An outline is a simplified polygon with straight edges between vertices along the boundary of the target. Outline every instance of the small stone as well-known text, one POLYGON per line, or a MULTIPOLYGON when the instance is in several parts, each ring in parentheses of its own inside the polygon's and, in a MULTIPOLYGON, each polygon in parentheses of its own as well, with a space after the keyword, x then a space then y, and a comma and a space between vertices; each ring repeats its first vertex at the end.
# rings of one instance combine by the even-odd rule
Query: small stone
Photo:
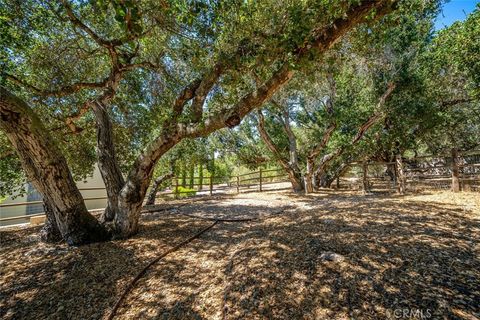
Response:
POLYGON ((341 262, 345 260, 345 257, 339 254, 337 254, 333 252, 325 252, 320 255, 320 259, 323 261, 330 261, 337 262, 341 262))

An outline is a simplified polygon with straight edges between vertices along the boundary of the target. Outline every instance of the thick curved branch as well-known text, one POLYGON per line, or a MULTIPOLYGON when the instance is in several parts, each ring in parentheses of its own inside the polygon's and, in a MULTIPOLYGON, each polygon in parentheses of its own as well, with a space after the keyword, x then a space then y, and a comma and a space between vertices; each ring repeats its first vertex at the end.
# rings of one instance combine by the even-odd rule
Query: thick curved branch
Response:
POLYGON ((271 102, 281 111, 281 115, 278 118, 282 125, 283 130, 287 136, 289 144, 289 161, 290 165, 295 171, 300 172, 298 161, 297 140, 295 135, 291 127, 290 122, 290 115, 289 111, 288 106, 283 106, 272 98, 271 102))
POLYGON ((375 9, 375 15, 374 19, 378 19, 392 11, 398 0, 367 0, 365 1, 361 1, 356 5, 351 6, 346 13, 342 17, 337 19, 327 26, 313 30, 312 34, 309 41, 307 40, 302 47, 298 48, 295 53, 297 57, 301 58, 307 55, 314 49, 321 53, 329 49, 354 26, 362 23, 369 14, 375 9))
POLYGON ((203 77, 200 84, 196 90, 195 95, 192 102, 193 122, 197 122, 201 120, 203 113, 203 106, 206 98, 208 94, 211 90, 222 74, 226 66, 221 62, 215 65, 210 72, 203 77))
POLYGON ((153 183, 148 197, 146 203, 146 205, 151 205, 155 204, 156 196, 159 188, 163 183, 164 182, 174 177, 174 175, 173 171, 166 174, 155 179, 153 183))
POLYGON ((387 89, 384 94, 380 97, 378 104, 377 102, 376 110, 380 110, 378 112, 373 114, 359 129, 356 136, 354 138, 351 143, 352 145, 357 143, 364 135, 367 130, 374 124, 378 122, 381 118, 385 117, 384 116, 383 112, 380 111, 382 107, 390 96, 395 88, 396 88, 396 84, 394 83, 389 83, 387 89))
MULTIPOLYGON (((162 155, 183 139, 189 137, 193 138, 207 135, 219 129, 226 127, 231 128, 237 126, 248 113, 258 108, 293 77, 294 72, 289 62, 285 62, 268 80, 246 95, 231 107, 217 112, 199 123, 187 125, 170 121, 164 129, 145 149, 139 156, 135 162, 121 193, 124 202, 131 202, 133 198, 136 203, 131 203, 130 207, 140 208, 145 195, 156 163, 162 155)), ((323 53, 333 45, 350 30, 367 18, 374 8, 376 12, 375 20, 392 10, 392 4, 397 1, 364 0, 350 7, 346 14, 336 20, 331 24, 314 31, 312 36, 304 45, 293 52, 297 60, 307 57, 310 52, 314 50, 318 53, 323 53)), ((181 107, 176 107, 181 111, 184 107, 180 103, 181 107)), ((138 214, 133 210, 132 217, 138 214)))
POLYGON ((202 123, 185 126, 179 123, 180 129, 183 133, 184 137, 198 137, 205 136, 216 130, 226 127, 232 128, 238 125, 245 116, 255 109, 263 105, 266 101, 270 100, 274 93, 277 91, 293 77, 293 71, 290 69, 288 64, 284 64, 270 79, 242 98, 232 107, 217 113, 209 117, 202 123))
POLYGON ((288 159, 282 155, 281 151, 279 150, 274 142, 269 135, 265 127, 265 121, 264 116, 261 110, 257 110, 257 121, 258 119, 257 128, 261 138, 267 147, 273 154, 276 160, 281 164, 284 169, 289 170, 290 167, 288 159))
POLYGON ((265 127, 265 122, 263 114, 261 110, 257 110, 258 118, 258 123, 257 127, 261 137, 264 142, 267 146, 270 151, 274 154, 275 160, 280 164, 287 174, 294 190, 299 191, 303 190, 303 186, 301 173, 298 164, 298 160, 296 152, 296 139, 293 140, 294 144, 292 150, 292 145, 289 145, 290 160, 282 155, 281 151, 277 147, 274 142, 268 134, 265 127))
POLYGON ((441 103, 441 108, 444 109, 448 108, 449 107, 464 103, 468 103, 480 100, 480 95, 479 97, 469 98, 461 98, 448 101, 445 101, 441 103))
POLYGON ((337 123, 334 117, 334 100, 336 96, 336 84, 332 74, 327 74, 327 80, 329 84, 330 94, 325 104, 325 110, 331 118, 330 124, 325 131, 320 142, 311 150, 307 157, 307 174, 310 180, 313 178, 313 172, 315 169, 315 160, 322 151, 327 145, 331 138, 334 132, 337 127, 337 123))

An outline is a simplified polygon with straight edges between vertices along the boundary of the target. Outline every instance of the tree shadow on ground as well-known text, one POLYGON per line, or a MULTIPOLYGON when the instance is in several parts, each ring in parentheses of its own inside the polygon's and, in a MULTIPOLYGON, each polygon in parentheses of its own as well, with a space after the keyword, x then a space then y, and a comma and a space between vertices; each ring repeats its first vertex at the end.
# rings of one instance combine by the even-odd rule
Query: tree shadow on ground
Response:
POLYGON ((149 261, 159 252, 166 250, 190 236, 192 231, 199 230, 208 223, 179 217, 174 218, 144 222, 138 235, 129 239, 99 243, 78 247, 69 247, 64 244, 46 244, 39 241, 38 228, 19 230, 0 231, 1 248, 0 253, 0 319, 99 319, 108 312, 128 281, 149 261))
MULTIPOLYGON (((348 318, 363 319, 384 319, 408 312, 409 317, 461 319, 479 315, 480 295, 479 224, 470 213, 460 209, 446 209, 444 204, 432 204, 403 200, 399 197, 367 197, 344 195, 332 203, 330 197, 304 199, 310 204, 310 209, 298 210, 262 221, 242 224, 222 224, 178 255, 152 271, 150 280, 144 282, 132 296, 141 297, 143 292, 149 292, 151 300, 161 305, 165 299, 160 292, 170 292, 181 297, 184 289, 193 294, 212 319, 340 319, 348 318), (345 261, 338 262, 321 260, 321 255, 326 252, 334 252, 343 256, 345 261), (204 294, 210 290, 215 294, 204 294)), ((221 212, 227 210, 224 205, 209 204, 208 212, 221 212)), ((141 309, 141 299, 129 306, 134 309, 141 309)))
MULTIPOLYGON (((441 204, 420 202, 394 197, 369 197, 327 194, 315 197, 284 196, 282 201, 275 202, 275 196, 267 197, 257 205, 244 199, 193 204, 178 208, 180 212, 206 217, 253 216, 263 220, 241 223, 222 223, 198 239, 158 263, 139 282, 119 310, 118 318, 131 319, 376 319, 395 318, 399 311, 407 310, 412 317, 462 319, 480 316, 480 242, 479 223, 470 211, 441 204), (344 261, 326 261, 321 258, 324 252, 334 252, 343 256, 344 261), (286 207, 294 198, 297 206, 295 210, 286 207), (281 214, 274 214, 280 206, 287 209, 281 214)), ((2 269, 0 316, 13 319, 56 318, 84 319, 99 318, 107 313, 128 280, 157 253, 180 242, 212 222, 160 211, 146 216, 140 233, 131 239, 91 245, 78 248, 68 248, 63 245, 44 245, 34 241, 31 231, 0 233, 5 241, 1 251, 2 269), (16 261, 25 260, 19 267, 16 261)))

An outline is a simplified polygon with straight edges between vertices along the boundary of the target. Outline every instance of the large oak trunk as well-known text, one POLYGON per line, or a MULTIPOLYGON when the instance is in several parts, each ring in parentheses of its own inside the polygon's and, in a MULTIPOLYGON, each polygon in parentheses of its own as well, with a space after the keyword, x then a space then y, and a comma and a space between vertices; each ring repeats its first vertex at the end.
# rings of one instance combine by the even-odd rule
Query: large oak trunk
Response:
POLYGON ((100 219, 103 223, 112 221, 118 209, 118 197, 121 190, 125 183, 117 161, 113 137, 113 127, 106 107, 103 103, 97 102, 93 104, 93 110, 95 115, 97 132, 97 146, 96 150, 98 162, 98 166, 104 182, 107 194, 107 206, 100 219))
POLYGON ((153 173, 156 164, 162 155, 163 155, 180 141, 180 134, 174 129, 170 131, 167 127, 162 134, 157 138, 155 142, 148 146, 142 155, 135 162, 124 186, 118 196, 117 210, 114 219, 114 238, 126 238, 138 232, 138 222, 143 204, 153 173))
POLYGON ((40 232, 40 236, 42 241, 49 242, 57 242, 63 239, 59 229, 56 221, 54 212, 51 205, 46 201, 44 199, 43 204, 44 210, 46 217, 45 223, 40 232))
POLYGON ((305 191, 308 193, 312 193, 314 190, 314 183, 313 185, 314 177, 313 171, 314 167, 314 163, 313 160, 309 159, 307 159, 307 165, 306 172, 304 180, 305 184, 305 191))
MULTIPOLYGON (((202 107, 208 94, 222 74, 226 64, 219 63, 200 81, 196 80, 185 88, 174 103, 172 116, 164 123, 162 133, 154 139, 137 158, 125 182, 119 172, 115 157, 108 114, 102 105, 94 105, 98 128, 97 134, 98 142, 99 167, 106 185, 108 196, 108 207, 103 219, 108 220, 113 219, 113 232, 115 237, 127 237, 137 232, 139 218, 143 202, 152 177, 154 167, 162 155, 184 138, 194 138, 204 136, 224 127, 235 127, 249 113, 259 107, 292 78, 294 73, 290 62, 286 62, 265 81, 251 92, 245 95, 233 106, 207 117, 202 116, 202 107), (194 112, 193 123, 183 124, 177 120, 184 115, 183 108, 191 99, 194 112)), ((0 87, 0 128, 6 132, 7 136, 17 151, 27 176, 51 207, 59 232, 68 243, 74 245, 107 239, 111 236, 106 230, 87 210, 81 195, 73 180, 65 159, 52 138, 28 105, 0 87)), ((296 62, 310 56, 312 51, 321 54, 329 49, 344 35, 356 25, 361 22, 375 9, 377 18, 391 10, 391 2, 377 1, 361 1, 349 9, 344 16, 338 18, 328 25, 315 30, 302 46, 297 47, 291 52, 296 62)), ((300 187, 298 169, 294 162, 290 162, 290 167, 295 186, 300 187)), ((115 69, 119 67, 118 56, 113 45, 109 41, 107 45, 111 54, 115 69)), ((84 26, 100 45, 105 46, 105 42, 94 35, 93 31, 84 26)), ((118 81, 114 76, 120 76, 120 72, 115 72, 109 82, 113 88, 118 81)), ((106 95, 103 103, 109 99, 106 95)))
POLYGON ((292 186, 292 188, 294 192, 300 192, 304 190, 304 187, 303 178, 300 174, 300 173, 292 171, 290 171, 287 173, 292 186))
POLYGON ((0 86, 0 127, 5 133, 17 152, 27 177, 49 205, 55 217, 56 224, 63 239, 70 245, 76 245, 108 239, 108 233, 87 210, 82 197, 72 177, 65 158, 57 147, 55 142, 32 109, 22 100, 12 94, 0 86))

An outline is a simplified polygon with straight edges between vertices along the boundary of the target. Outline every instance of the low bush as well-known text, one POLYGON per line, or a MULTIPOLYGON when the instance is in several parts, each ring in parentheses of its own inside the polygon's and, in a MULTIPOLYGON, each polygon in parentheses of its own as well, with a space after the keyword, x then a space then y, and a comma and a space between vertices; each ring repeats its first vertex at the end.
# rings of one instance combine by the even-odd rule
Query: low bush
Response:
POLYGON ((195 196, 197 191, 194 189, 187 188, 180 186, 179 185, 176 191, 175 189, 175 193, 176 197, 181 198, 192 196, 195 196))

